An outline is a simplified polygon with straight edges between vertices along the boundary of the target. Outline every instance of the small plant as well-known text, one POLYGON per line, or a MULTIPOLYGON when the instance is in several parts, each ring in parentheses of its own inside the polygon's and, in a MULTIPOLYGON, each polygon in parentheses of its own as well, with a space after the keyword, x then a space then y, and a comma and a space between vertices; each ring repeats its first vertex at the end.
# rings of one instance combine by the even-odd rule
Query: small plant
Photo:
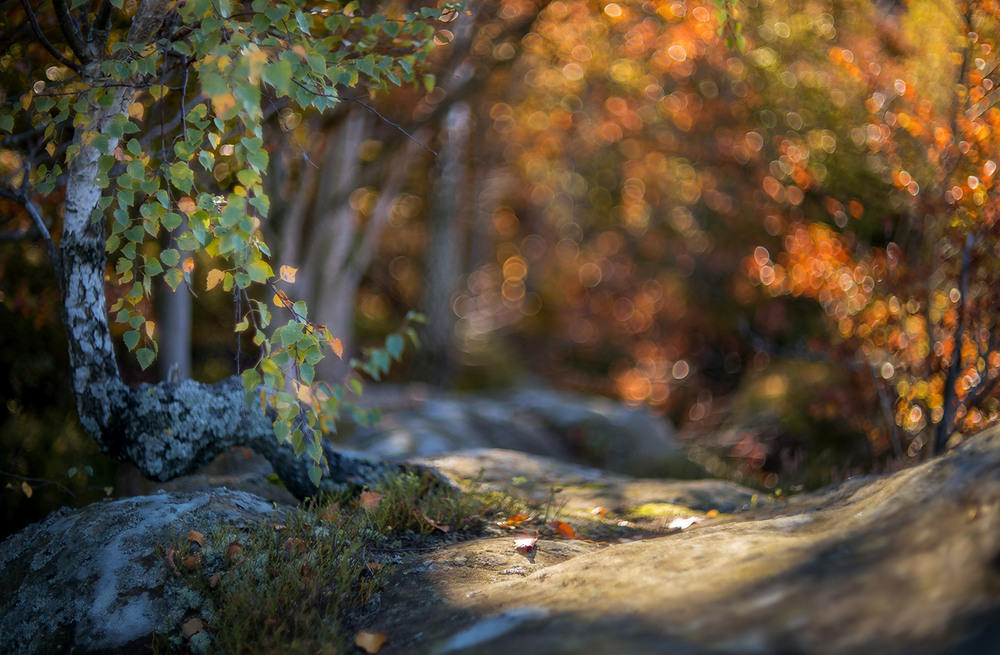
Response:
POLYGON ((372 610, 387 579, 396 549, 460 539, 479 533, 490 520, 515 511, 518 503, 503 493, 481 491, 475 483, 469 492, 446 486, 429 473, 404 472, 386 477, 359 495, 322 498, 278 514, 273 521, 242 527, 220 525, 206 536, 193 531, 161 552, 166 564, 187 586, 176 599, 191 612, 181 627, 182 637, 156 639, 160 647, 166 640, 175 651, 266 654, 348 652, 353 639, 349 626, 372 610))

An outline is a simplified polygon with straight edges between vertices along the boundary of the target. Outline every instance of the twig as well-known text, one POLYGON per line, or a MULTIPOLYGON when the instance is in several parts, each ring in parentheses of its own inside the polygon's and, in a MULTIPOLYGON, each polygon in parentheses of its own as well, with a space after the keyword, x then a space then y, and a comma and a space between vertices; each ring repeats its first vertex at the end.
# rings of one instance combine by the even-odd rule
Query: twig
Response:
MULTIPOLYGON (((53 7, 55 10, 57 20, 69 46, 74 52, 83 64, 89 63, 92 59, 91 55, 79 31, 78 27, 67 6, 65 0, 53 0, 53 7)), ((26 3, 28 0, 21 0, 26 3)))
POLYGON ((53 485, 71 496, 75 499, 77 495, 71 491, 66 487, 59 483, 48 479, 27 477, 1 470, 0 471, 0 475, 11 477, 27 482, 33 482, 42 485, 53 485))
POLYGON ((36 36, 43 46, 61 63, 69 67, 78 73, 81 71, 81 67, 76 63, 71 61, 62 55, 44 35, 30 6, 28 0, 22 0, 22 4, 32 28, 36 36))

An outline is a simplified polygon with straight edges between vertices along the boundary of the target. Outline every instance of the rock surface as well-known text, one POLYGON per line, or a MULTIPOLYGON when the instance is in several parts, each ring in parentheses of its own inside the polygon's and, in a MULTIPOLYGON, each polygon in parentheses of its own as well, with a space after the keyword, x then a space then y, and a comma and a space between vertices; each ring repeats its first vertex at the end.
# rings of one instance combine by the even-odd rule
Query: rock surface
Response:
POLYGON ((688 459, 679 444, 669 422, 644 410, 632 408, 610 399, 547 389, 523 389, 474 394, 446 394, 412 386, 403 388, 375 388, 366 394, 365 402, 380 409, 383 420, 374 428, 355 426, 342 431, 338 445, 378 458, 410 458, 475 448, 504 448, 575 462, 630 475, 682 478, 703 477, 707 473, 688 459))
POLYGON ((59 511, 2 542, 0 551, 0 653, 48 655, 67 652, 146 653, 153 631, 173 629, 200 607, 200 598, 189 593, 168 570, 162 549, 191 530, 207 533, 219 523, 246 523, 272 517, 273 505, 245 492, 216 490, 204 493, 160 494, 92 504, 76 511, 59 511))
POLYGON ((779 505, 698 523, 685 531, 653 539, 603 546, 576 541, 538 540, 531 558, 516 550, 510 537, 474 541, 415 556, 397 571, 383 598, 384 611, 371 627, 390 637, 382 653, 472 653, 488 655, 560 653, 809 653, 988 654, 1000 652, 1000 429, 991 429, 942 457, 890 476, 859 479, 779 505))

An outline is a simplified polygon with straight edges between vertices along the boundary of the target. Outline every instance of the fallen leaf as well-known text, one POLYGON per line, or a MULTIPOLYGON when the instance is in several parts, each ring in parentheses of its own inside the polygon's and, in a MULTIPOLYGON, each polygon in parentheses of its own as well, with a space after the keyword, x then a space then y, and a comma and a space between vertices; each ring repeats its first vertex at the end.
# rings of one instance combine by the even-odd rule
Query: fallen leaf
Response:
POLYGON ((199 569, 201 566, 201 552, 196 552, 184 559, 184 566, 187 570, 192 571, 199 569))
POLYGON ((373 654, 378 652, 387 640, 386 634, 380 633, 375 633, 363 631, 357 635, 354 644, 368 653, 373 654))
POLYGON ((205 630, 203 622, 201 619, 196 617, 185 622, 182 626, 182 632, 185 637, 189 638, 196 634, 204 631, 205 630))
POLYGON ((221 574, 216 573, 209 577, 209 587, 212 589, 217 589, 221 581, 221 574))
POLYGON ((720 512, 716 509, 712 509, 707 512, 706 511, 705 517, 708 518, 714 518, 719 516, 720 512))
POLYGON ((591 514, 597 516, 604 516, 609 512, 606 508, 602 506, 597 506, 591 510, 591 514))
POLYGON ((515 538, 514 543, 515 550, 523 554, 528 554, 534 551, 538 536, 522 535, 515 538))
POLYGON ((359 506, 368 510, 373 510, 377 507, 383 496, 383 495, 374 492, 366 491, 361 493, 359 500, 359 506))
POLYGON ((298 553, 305 549, 306 544, 305 541, 297 537, 289 537, 284 544, 284 551, 291 553, 298 553))
POLYGON ((383 564, 375 561, 371 561, 366 563, 370 571, 375 572, 380 570, 383 568, 383 564))
POLYGON ((572 527, 565 523, 560 521, 550 521, 547 526, 554 530, 563 538, 572 540, 581 539, 576 534, 572 527))
POLYGON ((527 514, 517 514, 508 518, 506 522, 500 525, 504 527, 515 527, 519 525, 523 522, 531 518, 531 516, 527 514))
POLYGON ((696 523, 703 521, 705 517, 694 516, 689 517, 679 517, 672 520, 666 527, 669 529, 678 529, 682 530, 687 528, 696 523))
POLYGON ((337 517, 339 513, 339 503, 331 503, 331 504, 324 506, 320 511, 318 515, 321 520, 326 521, 334 521, 337 517))
POLYGON ((192 529, 187 537, 188 541, 195 543, 203 547, 205 542, 205 537, 199 532, 192 529))
POLYGON ((232 562, 239 554, 241 552, 243 547, 242 544, 236 541, 232 541, 228 546, 226 552, 226 557, 228 561, 232 562))

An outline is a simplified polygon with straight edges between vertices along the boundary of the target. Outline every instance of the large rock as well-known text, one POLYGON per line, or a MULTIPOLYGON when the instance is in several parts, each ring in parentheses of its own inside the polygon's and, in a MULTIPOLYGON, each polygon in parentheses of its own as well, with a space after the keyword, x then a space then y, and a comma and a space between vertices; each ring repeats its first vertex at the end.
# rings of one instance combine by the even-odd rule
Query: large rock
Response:
MULTIPOLYGON (((221 490, 198 493, 172 494, 168 493, 96 503, 75 511, 60 511, 0 543, 0 652, 23 655, 65 653, 146 653, 154 631, 170 632, 200 609, 201 599, 186 588, 168 569, 161 552, 172 540, 181 539, 192 529, 206 534, 220 523, 243 524, 271 517, 275 506, 248 493, 221 490)), ((197 642, 188 644, 197 651, 197 642)))
POLYGON ((375 389, 365 402, 381 409, 382 419, 378 426, 346 428, 338 438, 341 446, 381 458, 410 458, 476 448, 504 448, 571 461, 631 475, 689 478, 705 476, 704 470, 691 462, 681 448, 668 421, 643 409, 629 407, 607 398, 546 389, 524 389, 474 394, 446 394, 412 386, 400 388, 375 389))
POLYGON ((384 653, 474 653, 484 655, 571 653, 645 653, 988 654, 1000 653, 1000 429, 991 429, 943 457, 890 476, 855 480, 775 506, 699 523, 682 532, 649 540, 609 545, 540 540, 530 555, 515 550, 512 539, 502 538, 465 543, 414 557, 396 573, 383 600, 385 610, 370 628, 389 635, 384 653))

